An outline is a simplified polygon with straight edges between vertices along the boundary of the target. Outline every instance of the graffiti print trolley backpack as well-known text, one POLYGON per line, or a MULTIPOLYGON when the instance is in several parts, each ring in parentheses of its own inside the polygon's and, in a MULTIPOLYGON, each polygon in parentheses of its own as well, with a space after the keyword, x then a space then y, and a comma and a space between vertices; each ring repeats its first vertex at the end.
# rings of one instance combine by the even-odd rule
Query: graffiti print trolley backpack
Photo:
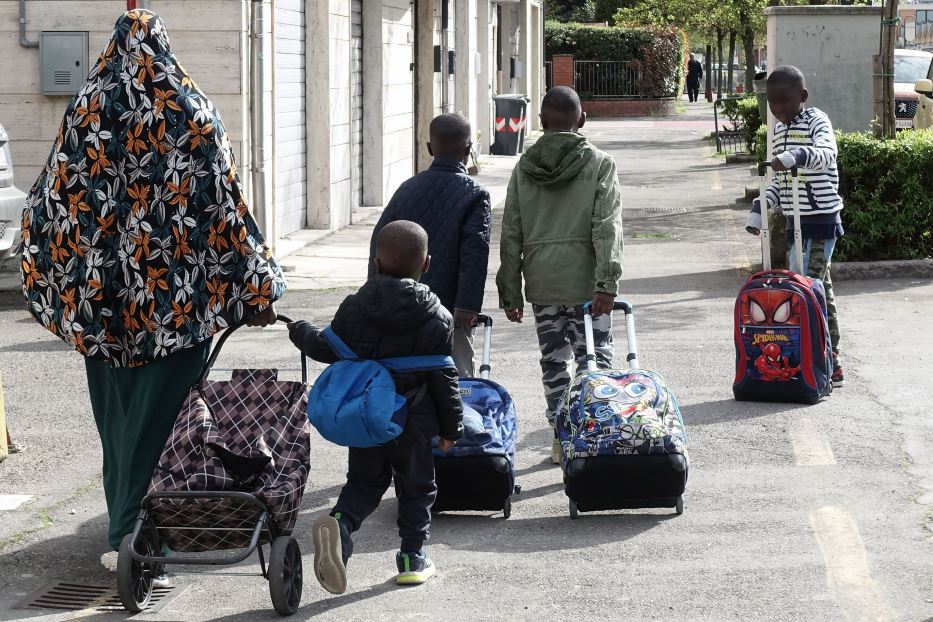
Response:
POLYGON ((587 355, 587 371, 577 375, 562 398, 556 416, 555 432, 562 449, 562 469, 571 518, 575 520, 580 512, 641 508, 672 508, 680 515, 684 510, 683 496, 687 482, 689 463, 686 432, 678 400, 660 376, 639 366, 632 308, 628 302, 616 301, 613 309, 625 312, 629 369, 597 370, 592 323, 588 304, 583 308, 587 355))
MULTIPOLYGON (((762 226, 760 232, 764 270, 751 276, 740 290, 735 307, 736 374, 733 389, 735 400, 816 403, 831 392, 832 354, 827 318, 825 295, 822 282, 785 270, 771 270, 770 237, 766 204, 762 206, 762 226)), ((793 199, 795 245, 798 265, 803 266, 798 185, 798 171, 795 167, 790 173, 793 199)), ((770 162, 759 165, 762 199, 766 196, 765 178, 770 162)))

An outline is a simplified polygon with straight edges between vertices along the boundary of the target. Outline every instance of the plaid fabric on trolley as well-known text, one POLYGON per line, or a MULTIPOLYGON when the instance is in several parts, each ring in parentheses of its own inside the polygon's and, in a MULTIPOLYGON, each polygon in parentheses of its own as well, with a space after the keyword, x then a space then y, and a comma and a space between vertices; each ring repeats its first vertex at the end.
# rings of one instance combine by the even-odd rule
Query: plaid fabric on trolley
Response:
MULTIPOLYGON (((192 388, 183 406, 151 481, 148 494, 175 491, 239 491, 252 493, 267 505, 279 529, 286 535, 293 529, 308 476, 310 432, 306 411, 308 388, 304 383, 278 381, 276 370, 237 370, 230 381, 204 381, 192 388)), ((256 507, 237 499, 178 499, 156 498, 151 507, 152 518, 165 544, 177 552, 217 551, 247 546, 258 518, 256 507)))

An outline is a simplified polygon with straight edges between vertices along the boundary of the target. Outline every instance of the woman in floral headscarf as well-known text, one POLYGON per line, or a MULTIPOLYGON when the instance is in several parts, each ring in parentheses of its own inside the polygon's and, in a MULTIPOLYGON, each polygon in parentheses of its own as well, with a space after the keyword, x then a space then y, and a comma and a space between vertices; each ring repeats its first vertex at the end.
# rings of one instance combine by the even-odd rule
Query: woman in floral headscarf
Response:
POLYGON ((37 321, 85 356, 90 398, 103 447, 103 478, 110 520, 108 543, 117 550, 124 535, 132 531, 140 503, 187 391, 195 383, 205 363, 213 334, 240 321, 263 326, 275 321, 273 302, 283 294, 286 284, 247 208, 229 142, 218 112, 172 54, 163 20, 149 11, 130 11, 117 20, 111 41, 92 70, 85 85, 69 104, 46 166, 29 194, 24 215, 23 284, 29 308, 37 321))

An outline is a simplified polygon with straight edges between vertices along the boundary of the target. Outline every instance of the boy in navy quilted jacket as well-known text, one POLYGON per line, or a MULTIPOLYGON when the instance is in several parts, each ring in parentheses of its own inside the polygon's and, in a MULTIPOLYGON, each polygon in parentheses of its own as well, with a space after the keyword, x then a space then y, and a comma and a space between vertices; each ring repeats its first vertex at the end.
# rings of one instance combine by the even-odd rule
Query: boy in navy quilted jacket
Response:
POLYGON ((373 275, 372 259, 375 255, 375 241, 383 227, 392 221, 407 220, 419 224, 428 233, 431 269, 420 278, 440 299, 442 304, 453 314, 455 327, 452 355, 462 377, 474 377, 474 326, 482 309, 489 255, 491 209, 489 191, 468 176, 466 167, 472 148, 470 123, 459 114, 442 114, 431 122, 428 150, 435 159, 430 168, 403 183, 392 198, 373 232, 370 256, 370 279, 373 275))
MULTIPOLYGON (((843 203, 838 191, 837 144, 831 123, 826 114, 815 108, 805 108, 808 94, 803 73, 796 67, 789 66, 775 69, 766 81, 769 107, 778 121, 775 127, 772 168, 776 173, 767 188, 766 203, 769 210, 782 208, 787 220, 787 245, 791 271, 822 281, 825 289, 828 321, 834 359, 833 384, 837 388, 844 384, 844 374, 839 358, 839 323, 830 271, 832 255, 837 242, 844 232, 841 219, 843 203), (794 243, 792 180, 788 171, 795 166, 800 168, 799 195, 803 266, 798 265, 794 243)), ((762 215, 760 201, 756 201, 749 216, 747 229, 757 236, 760 231, 762 215)))
MULTIPOLYGON (((447 452, 461 436, 463 411, 456 369, 450 368, 422 372, 392 374, 399 395, 423 395, 409 402, 406 429, 400 437, 381 446, 349 449, 347 481, 332 511, 313 522, 314 573, 325 589, 338 595, 347 589, 347 562, 353 551, 351 535, 379 505, 394 476, 398 499, 398 524, 401 546, 396 558, 399 574, 396 581, 403 585, 422 584, 435 574, 434 564, 423 552, 431 524, 431 509, 437 494, 431 438, 439 435, 441 448, 447 452)), ((422 228, 409 221, 396 221, 383 228, 376 241, 376 275, 342 303, 330 327, 360 358, 373 359, 427 355, 451 355, 454 321, 435 295, 418 279, 429 264, 427 236, 422 228)), ((322 336, 322 330, 304 321, 289 324, 289 338, 306 355, 322 363, 334 363, 339 359, 322 336)))

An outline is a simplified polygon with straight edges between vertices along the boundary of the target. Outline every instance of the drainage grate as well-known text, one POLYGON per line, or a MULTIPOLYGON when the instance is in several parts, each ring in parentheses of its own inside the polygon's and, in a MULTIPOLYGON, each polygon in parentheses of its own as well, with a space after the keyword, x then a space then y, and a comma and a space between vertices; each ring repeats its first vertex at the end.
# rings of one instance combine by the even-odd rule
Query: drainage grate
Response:
POLYGON ((687 213, 688 209, 679 207, 643 207, 623 211, 628 211, 641 212, 653 214, 667 213, 674 214, 682 214, 687 213))
MULTIPOLYGON (((95 610, 101 612, 114 612, 124 610, 115 588, 111 586, 82 584, 67 582, 54 582, 34 593, 15 606, 19 609, 29 608, 34 609, 75 611, 86 610, 95 610)), ((154 590, 150 602, 144 612, 150 613, 157 612, 180 593, 179 587, 173 586, 168 588, 158 588, 154 590)))

